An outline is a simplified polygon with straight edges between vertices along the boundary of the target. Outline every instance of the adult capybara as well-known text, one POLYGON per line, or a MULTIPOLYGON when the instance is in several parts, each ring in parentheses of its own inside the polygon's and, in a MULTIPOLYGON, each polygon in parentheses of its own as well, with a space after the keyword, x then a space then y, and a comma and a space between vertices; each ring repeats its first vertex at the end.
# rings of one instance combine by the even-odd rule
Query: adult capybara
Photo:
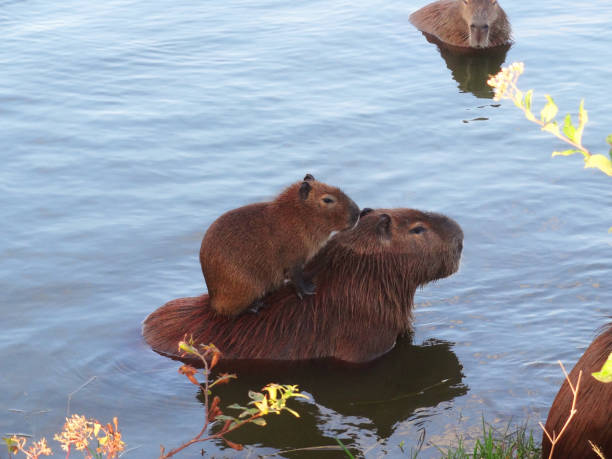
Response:
MULTIPOLYGON (((576 413, 552 452, 554 458, 598 458, 591 448, 589 441, 599 447, 606 458, 612 458, 612 383, 603 383, 595 379, 590 373, 599 371, 612 351, 612 322, 589 346, 570 373, 569 378, 575 386, 580 370, 582 375, 576 403, 576 413)), ((568 383, 564 381, 550 409, 545 428, 551 436, 560 432, 570 413, 573 395, 568 383)), ((545 434, 543 434, 542 445, 542 458, 548 458, 551 450, 551 443, 545 434)))
POLYGON ((260 299, 267 293, 275 290, 282 286, 286 278, 291 279, 299 296, 315 294, 315 286, 303 276, 303 265, 318 252, 333 232, 354 227, 359 217, 359 207, 339 189, 315 180, 309 173, 303 180, 288 187, 273 201, 248 205, 226 212, 209 227, 203 239, 200 252, 200 262, 208 289, 211 306, 218 313, 231 316, 240 314, 255 302, 255 311, 261 304, 260 299))
POLYGON ((510 43, 511 39, 511 28, 507 16, 496 0, 438 0, 423 7, 410 15, 410 20, 420 31, 433 35, 443 42, 457 47, 485 48, 493 47, 510 43))
POLYGON ((409 209, 381 209, 373 211, 364 210, 357 226, 352 230, 336 234, 306 266, 306 273, 313 278, 317 286, 317 294, 299 301, 288 285, 263 298, 267 306, 257 314, 245 314, 232 318, 220 316, 210 307, 208 295, 173 300, 158 309, 146 318, 143 325, 143 337, 153 349, 165 355, 177 357, 177 343, 186 336, 192 335, 196 343, 214 343, 227 359, 260 359, 297 360, 330 357, 352 362, 365 362, 384 354, 393 347, 398 336, 411 331, 413 298, 417 287, 452 274, 458 269, 462 247, 463 234, 459 224, 442 215, 409 209))

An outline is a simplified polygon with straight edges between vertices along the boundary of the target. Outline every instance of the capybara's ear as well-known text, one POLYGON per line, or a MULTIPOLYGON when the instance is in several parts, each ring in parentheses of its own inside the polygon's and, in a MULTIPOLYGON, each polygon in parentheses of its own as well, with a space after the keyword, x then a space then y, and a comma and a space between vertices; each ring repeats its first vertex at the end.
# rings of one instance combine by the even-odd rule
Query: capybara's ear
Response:
POLYGON ((311 174, 307 173, 304 178, 303 180, 306 181, 314 181, 315 179, 311 174))
POLYGON ((391 239, 391 217, 387 214, 381 214, 378 221, 376 225, 376 230, 379 235, 380 236, 385 239, 391 239))
POLYGON ((368 214, 374 211, 373 210, 372 208, 365 208, 360 211, 360 218, 363 217, 368 214))
POLYGON ((308 181, 303 181, 300 187, 299 192, 300 197, 302 200, 306 200, 312 187, 308 181))

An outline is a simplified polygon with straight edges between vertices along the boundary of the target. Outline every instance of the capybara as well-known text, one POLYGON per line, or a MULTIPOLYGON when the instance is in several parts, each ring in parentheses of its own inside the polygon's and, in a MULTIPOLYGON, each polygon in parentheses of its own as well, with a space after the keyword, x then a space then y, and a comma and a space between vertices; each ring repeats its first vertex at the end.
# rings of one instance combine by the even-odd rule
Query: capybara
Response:
POLYGON ((353 227, 359 219, 359 207, 339 189, 315 180, 309 173, 303 180, 288 187, 273 201, 248 205, 227 212, 214 221, 205 234, 201 245, 200 256, 201 267, 208 289, 211 306, 219 314, 230 316, 238 315, 251 306, 256 310, 262 305, 261 298, 267 293, 275 290, 282 286, 286 278, 291 279, 299 296, 315 294, 315 287, 303 274, 304 264, 314 256, 328 240, 333 232, 353 227))
POLYGON ((434 36, 443 42, 457 47, 485 48, 498 46, 510 43, 511 39, 511 28, 507 16, 496 0, 438 0, 423 7, 410 15, 410 21, 421 31, 434 36))
POLYGON ((144 321, 143 334, 146 341, 155 351, 179 359, 177 345, 186 336, 192 336, 196 343, 214 343, 227 359, 256 359, 299 360, 329 357, 351 362, 364 362, 374 359, 392 349, 398 336, 411 331, 413 298, 417 287, 452 274, 458 269, 462 248, 463 234, 459 224, 442 215, 410 209, 364 210, 358 224, 354 229, 336 234, 306 266, 306 273, 314 278, 318 293, 299 301, 288 285, 263 298, 268 306, 256 314, 244 314, 234 318, 220 316, 211 309, 208 295, 173 300, 153 312, 144 321))
MULTIPOLYGON (((606 458, 612 458, 612 383, 603 383, 594 378, 591 373, 599 371, 612 351, 612 322, 606 328, 590 345, 569 374, 570 381, 575 386, 580 370, 582 374, 575 407, 577 411, 559 441, 554 445, 553 458, 578 458, 583 459, 600 457, 592 450, 589 440, 600 449, 606 458)), ((569 416, 573 398, 573 394, 567 382, 564 381, 551 406, 545 427, 548 433, 552 436, 554 431, 558 435, 569 416)), ((543 434, 542 445, 542 458, 548 458, 551 450, 551 443, 545 434, 543 434)))

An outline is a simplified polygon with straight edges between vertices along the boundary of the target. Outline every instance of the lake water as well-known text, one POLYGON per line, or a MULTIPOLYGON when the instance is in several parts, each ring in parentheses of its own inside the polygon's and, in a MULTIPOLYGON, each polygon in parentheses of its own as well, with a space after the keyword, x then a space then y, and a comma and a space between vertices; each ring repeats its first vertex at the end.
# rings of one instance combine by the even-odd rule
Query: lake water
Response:
MULTIPOLYGON (((314 400, 295 405, 303 418, 273 417, 268 428, 250 428, 230 438, 248 445, 240 454, 218 443, 205 446, 213 457, 252 457, 285 449, 335 444, 335 436, 367 457, 402 457, 424 435, 423 457, 436 457, 436 448, 480 431, 482 419, 497 426, 527 421, 531 429, 543 420, 563 378, 557 360, 572 366, 611 314, 612 179, 595 170, 583 170, 580 158, 550 158, 563 145, 528 122, 510 102, 494 103, 482 80, 502 62, 525 61, 521 87, 536 89, 534 104, 542 105, 545 93, 552 93, 562 112, 576 112, 582 96, 590 116, 584 143, 594 151, 606 153, 605 136, 612 132, 612 2, 501 2, 513 23, 515 45, 492 61, 469 57, 445 56, 408 23, 408 15, 426 2, 402 1, 282 1, 166 2, 156 1, 56 2, 0 0, 0 126, 1 256, 0 435, 17 432, 49 439, 62 427, 67 409, 107 422, 117 415, 130 458, 156 458, 160 444, 173 448, 199 431, 204 414, 195 387, 177 373, 178 364, 154 353, 141 341, 140 328, 145 315, 172 298, 200 295, 205 288, 197 256, 205 229, 222 211, 269 198, 307 173, 342 188, 362 207, 411 207, 445 213, 460 222, 465 234, 463 263, 458 274, 417 291, 413 342, 401 341, 393 352, 363 369, 324 365, 290 368, 236 367, 240 379, 221 391, 224 405, 246 401, 246 392, 270 381, 299 384, 314 400)), ((340 457, 339 453, 306 452, 285 457, 340 457)), ((200 456, 198 446, 181 457, 200 456)), ((58 457, 63 456, 56 442, 50 441, 58 457)))

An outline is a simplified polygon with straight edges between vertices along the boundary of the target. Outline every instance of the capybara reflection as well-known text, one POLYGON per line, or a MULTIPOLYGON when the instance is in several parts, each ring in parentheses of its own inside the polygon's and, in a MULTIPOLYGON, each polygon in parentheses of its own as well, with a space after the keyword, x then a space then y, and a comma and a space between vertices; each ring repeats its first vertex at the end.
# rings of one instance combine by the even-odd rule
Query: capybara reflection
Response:
POLYGON ((227 359, 260 359, 297 360, 329 357, 351 362, 365 362, 384 354, 393 347, 398 336, 411 331, 413 298, 417 287, 452 274, 458 269, 462 249, 463 235, 460 225, 443 215, 408 209, 363 210, 358 225, 352 230, 336 234, 307 265, 305 273, 313 278, 317 286, 317 293, 300 301, 288 285, 263 298, 268 306, 256 314, 244 314, 231 318, 217 315, 210 306, 208 295, 173 300, 158 309, 144 320, 143 337, 153 349, 165 355, 177 357, 177 344, 185 335, 192 336, 197 343, 214 343, 227 359))
MULTIPOLYGON (((593 451, 589 441, 598 447, 606 458, 612 458, 612 383, 603 383, 594 378, 591 373, 599 371, 612 351, 612 322, 589 346, 570 373, 569 378, 575 386, 580 370, 582 375, 575 407, 577 411, 560 439, 556 444, 553 453, 553 458, 596 458, 600 457, 593 451)), ((573 394, 567 382, 564 381, 550 409, 545 428, 552 437, 554 431, 558 436, 569 415, 573 398, 573 394)), ((542 441, 542 458, 548 458, 551 450, 551 443, 544 433, 542 441)))
POLYGON ((425 6, 410 15, 410 20, 420 31, 433 35, 443 42, 455 46, 477 48, 486 48, 508 44, 511 40, 511 28, 507 16, 496 0, 439 0, 425 6))
POLYGON ((315 287, 303 274, 303 267, 324 245, 332 233, 353 227, 359 218, 359 207, 339 189, 315 180, 309 173, 303 180, 288 187, 273 201, 248 205, 226 212, 209 227, 203 239, 200 252, 200 260, 212 307, 218 313, 230 316, 239 314, 252 305, 256 311, 264 295, 281 287, 286 277, 291 279, 299 296, 314 294, 315 287))

